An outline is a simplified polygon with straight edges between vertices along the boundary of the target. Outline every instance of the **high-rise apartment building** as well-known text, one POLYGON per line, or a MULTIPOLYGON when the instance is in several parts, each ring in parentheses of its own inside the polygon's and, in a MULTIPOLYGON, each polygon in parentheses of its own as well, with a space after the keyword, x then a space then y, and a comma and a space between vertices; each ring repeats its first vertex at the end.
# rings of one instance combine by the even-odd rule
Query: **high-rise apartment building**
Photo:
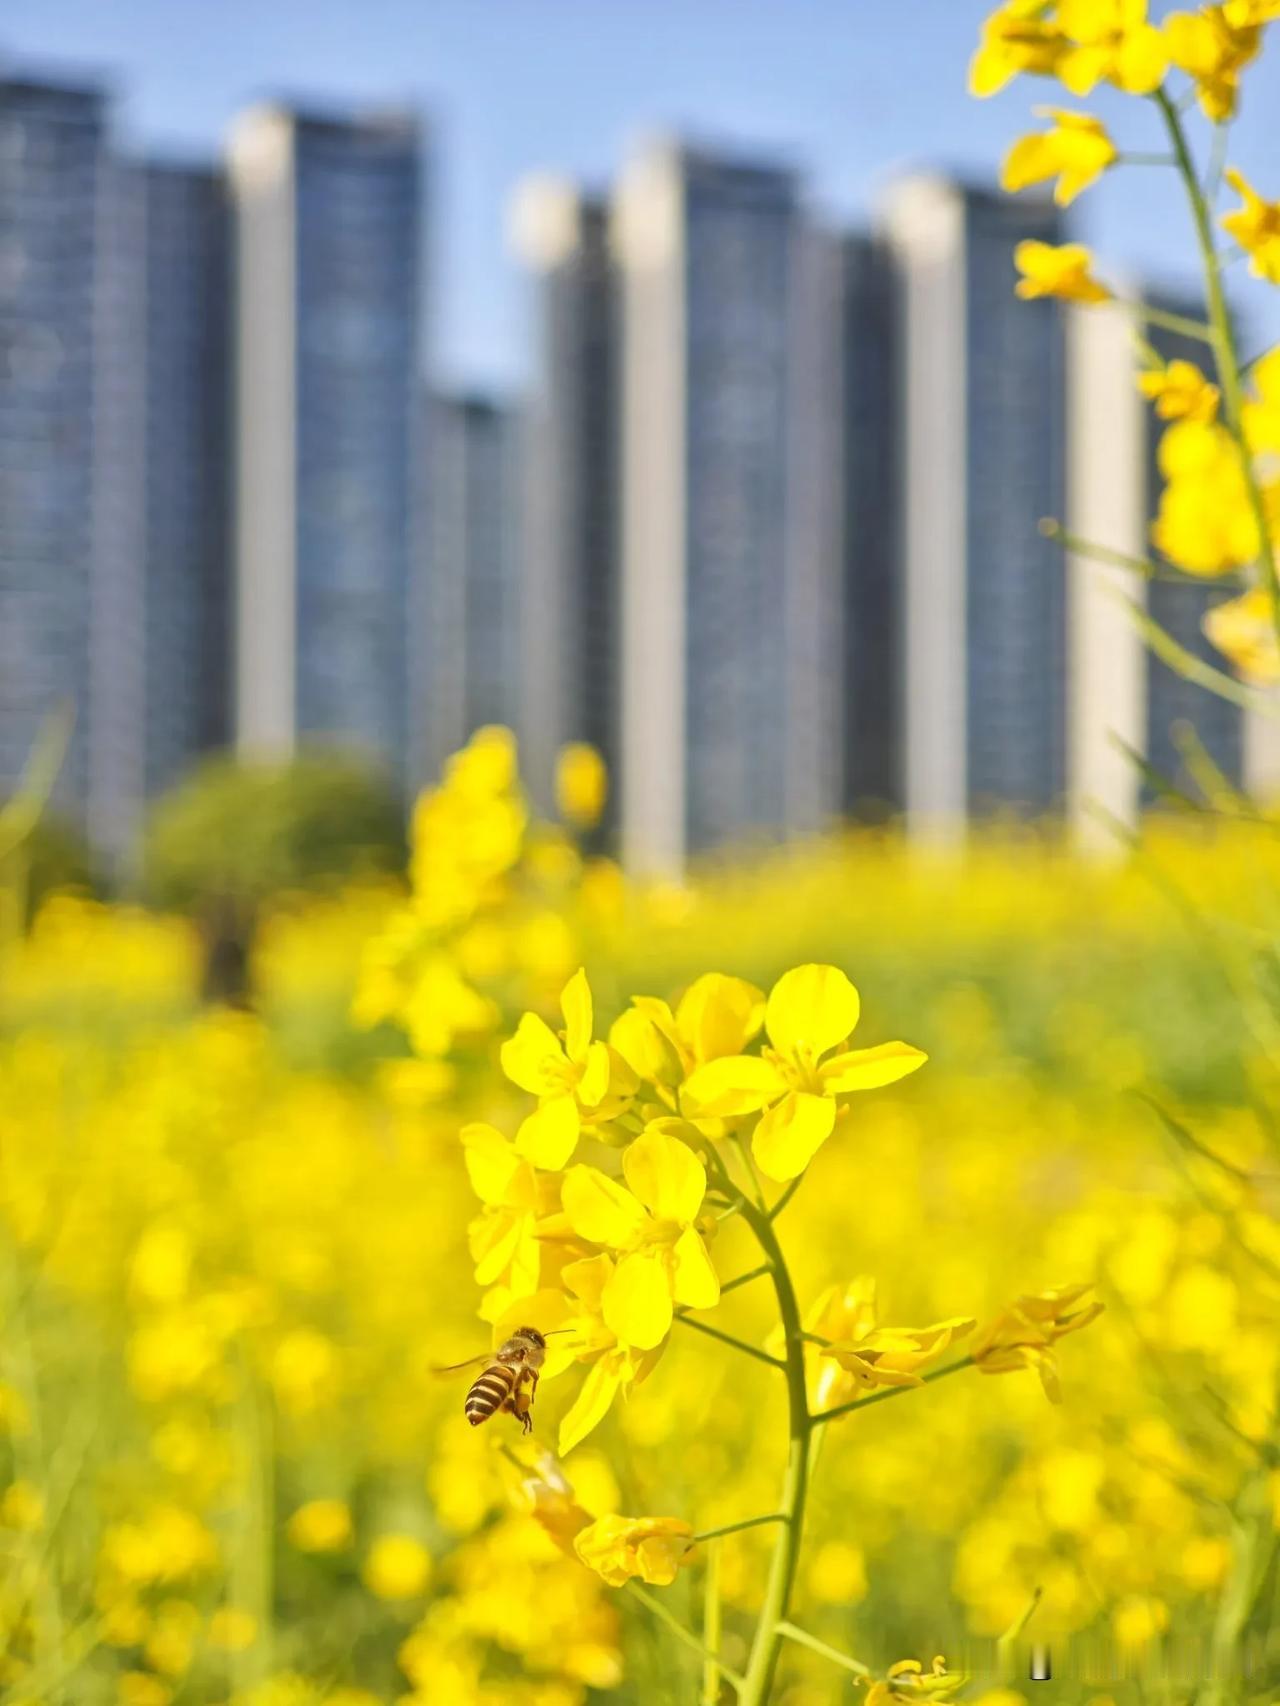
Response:
POLYGON ((522 605, 518 554, 519 421, 512 411, 482 397, 435 395, 428 399, 425 575, 422 725, 426 777, 435 778, 449 755, 459 749, 476 729, 491 723, 517 728, 521 702, 521 637, 522 605))
POLYGON ((416 666, 415 598, 420 346, 422 147, 417 120, 401 113, 348 119, 276 104, 247 111, 233 128, 227 157, 234 217, 235 389, 236 738, 245 753, 285 754, 308 742, 338 743, 376 758, 396 777, 409 781, 410 685, 416 666))
MULTIPOLYGON (((1073 824, 1085 842, 1114 845, 1114 822, 1132 827, 1142 808, 1158 798, 1158 789, 1145 782, 1134 755, 1179 789, 1188 782, 1180 731, 1188 727, 1229 783, 1237 787, 1245 777, 1247 721, 1239 708, 1189 682, 1150 652, 1134 612, 1145 613, 1195 657, 1221 664, 1202 631, 1202 619, 1213 603, 1231 594, 1209 583, 1146 580, 1132 570, 1073 554, 1070 558, 1071 803, 1073 824)), ((1162 484, 1155 457, 1165 428, 1136 386, 1140 370, 1128 316, 1121 312, 1073 310, 1068 322, 1069 396, 1068 530, 1076 537, 1141 562, 1153 560, 1150 532, 1162 484)), ((1183 359, 1204 367, 1207 346, 1152 326, 1145 338, 1164 360, 1183 359)), ((1195 304, 1162 301, 1157 305, 1191 319, 1202 317, 1195 304)))
POLYGON ((666 142, 636 156, 620 180, 615 207, 621 317, 622 647, 621 823, 624 857, 636 869, 676 870, 690 853, 817 828, 838 804, 839 578, 827 436, 838 408, 823 304, 830 300, 829 257, 808 228, 792 172, 666 142))
POLYGON ((72 704, 76 720, 54 795, 55 808, 86 825, 90 774, 92 614, 96 596, 96 506, 103 500, 100 368, 103 300, 101 250, 107 156, 105 103, 101 90, 9 76, 0 81, 0 797, 13 789, 42 724, 60 703, 72 704))
POLYGON ((892 265, 882 245, 863 234, 846 235, 839 248, 837 327, 841 389, 839 455, 841 506, 841 553, 843 570, 842 769, 841 803, 846 814, 879 818, 902 807, 902 606, 899 553, 899 487, 897 306, 892 265))
MULTIPOLYGON (((587 741, 603 755, 616 787, 621 693, 619 616, 617 312, 606 203, 561 180, 537 176, 519 186, 511 218, 513 245, 535 280, 534 380, 526 411, 521 542, 524 606, 521 624, 523 695, 520 725, 525 773, 538 804, 550 808, 555 754, 568 741, 587 741)), ((611 800, 606 823, 615 816, 611 800)))
POLYGON ((1016 298, 1014 249, 1021 239, 1061 240, 1061 218, 1052 203, 1032 197, 1013 199, 929 175, 900 181, 884 207, 883 230, 894 258, 899 296, 902 390, 901 564, 904 623, 904 793, 908 823, 917 832, 952 834, 970 817, 991 812, 1041 813, 1061 808, 1066 784, 1065 579, 1060 550, 1037 531, 1042 517, 1061 515, 1064 489, 1063 336, 1059 305, 1016 298))

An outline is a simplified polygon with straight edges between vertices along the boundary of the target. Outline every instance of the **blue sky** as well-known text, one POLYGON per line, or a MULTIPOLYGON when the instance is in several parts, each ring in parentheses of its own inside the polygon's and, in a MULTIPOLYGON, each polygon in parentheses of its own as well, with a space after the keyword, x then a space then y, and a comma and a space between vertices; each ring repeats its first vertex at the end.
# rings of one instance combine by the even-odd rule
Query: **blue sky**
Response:
MULTIPOLYGON (((132 145, 195 156, 215 153, 233 112, 256 95, 284 91, 340 102, 410 100, 429 113, 434 127, 433 338, 436 369, 446 381, 504 388, 519 384, 526 370, 527 294, 505 247, 504 213, 512 184, 528 169, 555 169, 604 184, 636 138, 657 128, 676 128, 788 159, 808 172, 814 203, 835 221, 865 219, 880 184, 904 163, 936 163, 990 175, 1011 138, 1029 127, 1032 104, 1085 105, 1109 119, 1123 145, 1148 152, 1164 146, 1153 110, 1105 91, 1079 104, 1040 80, 1022 79, 993 101, 975 102, 965 92, 965 68, 987 0, 287 0, 8 0, 0 27, 0 58, 103 71, 118 91, 122 131, 132 145)), ((1113 272, 1177 283, 1191 278, 1189 228, 1172 173, 1137 167, 1113 177, 1078 203, 1080 229, 1113 272)), ((1280 122, 1280 42, 1278 25, 1269 50, 1253 74, 1231 153, 1265 193, 1280 197, 1280 122)), ((1232 278, 1259 340, 1280 337, 1280 293, 1248 285, 1240 268, 1232 278)))

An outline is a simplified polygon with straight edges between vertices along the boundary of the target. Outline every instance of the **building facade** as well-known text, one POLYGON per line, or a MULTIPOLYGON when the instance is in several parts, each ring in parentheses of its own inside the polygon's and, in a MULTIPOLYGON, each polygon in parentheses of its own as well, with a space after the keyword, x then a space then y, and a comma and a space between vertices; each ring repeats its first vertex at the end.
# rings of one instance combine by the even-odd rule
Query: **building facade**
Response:
POLYGON ((836 809, 838 788, 839 577, 822 434, 833 425, 837 390, 829 371, 822 251, 807 228, 792 172, 664 142, 638 155, 619 181, 614 235, 621 305, 622 845, 628 863, 639 870, 678 870, 689 854, 816 829, 836 809))
MULTIPOLYGON (((544 810, 552 807, 555 754, 568 741, 585 741, 601 752, 616 786, 621 693, 619 616, 617 308, 607 204, 560 180, 534 177, 519 187, 512 212, 513 246, 534 279, 534 379, 527 405, 521 502, 523 615, 521 734, 524 770, 535 799, 544 810)), ((614 816, 612 799, 605 818, 606 832, 614 816)))
POLYGON ((1064 359, 1061 311, 1053 301, 1017 299, 1014 251, 1020 240, 1061 241, 1061 218, 1051 202, 1001 196, 940 177, 918 176, 899 183, 884 205, 883 229, 896 269, 901 334, 901 595, 903 599, 904 803, 911 830, 949 836, 975 815, 1036 815, 1062 809, 1066 784, 1066 639, 1065 580, 1059 548, 1038 532, 1041 519, 1062 514, 1065 473, 1064 359))
POLYGON ((14 789, 42 726, 60 704, 72 706, 75 722, 53 796, 54 809, 87 828, 89 802, 93 609, 98 592, 95 553, 97 507, 103 500, 100 359, 103 335, 102 233, 108 167, 105 100, 100 90, 15 78, 0 80, 0 798, 14 789))
POLYGON ((851 817, 880 819, 902 808, 903 618, 899 565, 898 315, 892 266, 883 246, 866 235, 847 235, 840 244, 838 323, 841 387, 840 428, 841 553, 843 574, 842 809, 851 817))
POLYGON ((521 588, 518 549, 519 515, 519 417, 487 398, 437 395, 428 398, 426 505, 426 632, 423 730, 426 742, 425 762, 428 779, 438 776, 446 759, 478 728, 492 723, 517 728, 521 709, 521 588))
POLYGON ((421 254, 423 151, 417 120, 402 113, 351 120, 276 105, 243 114, 229 140, 228 165, 234 220, 235 414, 236 741, 244 753, 288 754, 304 743, 334 743, 365 754, 402 782, 410 783, 412 692, 419 635, 413 581, 419 551, 415 483, 420 465, 418 383, 421 360, 421 254))

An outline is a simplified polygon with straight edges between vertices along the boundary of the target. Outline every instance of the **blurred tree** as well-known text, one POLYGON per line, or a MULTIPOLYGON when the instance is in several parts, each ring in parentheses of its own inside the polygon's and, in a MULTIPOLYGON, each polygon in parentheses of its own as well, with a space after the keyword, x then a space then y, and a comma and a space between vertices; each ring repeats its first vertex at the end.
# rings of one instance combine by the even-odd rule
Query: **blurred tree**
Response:
POLYGON ((246 764, 224 755, 209 760, 156 804, 151 816, 144 851, 145 882, 150 897, 162 906, 191 913, 202 932, 205 951, 204 997, 241 1005, 248 1000, 248 967, 253 931, 262 906, 273 896, 334 886, 354 878, 388 873, 402 868, 406 854, 402 806, 388 781, 356 760, 342 755, 311 753, 282 764, 246 764))

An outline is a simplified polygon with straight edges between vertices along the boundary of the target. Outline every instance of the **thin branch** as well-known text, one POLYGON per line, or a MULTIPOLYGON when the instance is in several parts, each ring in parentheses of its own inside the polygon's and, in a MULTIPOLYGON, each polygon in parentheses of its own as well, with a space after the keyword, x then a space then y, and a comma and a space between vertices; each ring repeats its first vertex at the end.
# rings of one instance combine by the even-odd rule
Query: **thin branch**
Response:
POLYGON ((802 1182, 804 1175, 803 1172, 790 1182, 772 1207, 768 1212, 770 1220, 776 1220, 786 1208, 802 1182))
POLYGON ((728 1524, 694 1535, 690 1545, 694 1545, 720 1538, 724 1536, 755 1527, 773 1523, 784 1523, 790 1520, 786 1513, 769 1513, 728 1524))
POLYGON ((768 1264, 761 1265, 721 1285, 721 1297, 740 1287, 768 1274, 770 1270, 768 1264))
MULTIPOLYGON (((885 1387, 867 1397, 855 1399, 816 1414, 812 1418, 814 1425, 823 1424, 856 1410, 862 1410, 880 1402, 899 1397, 918 1388, 909 1386, 899 1387, 885 1387)), ((958 1361, 933 1370, 921 1376, 921 1384, 927 1384, 974 1365, 974 1359, 969 1355, 958 1361)))
POLYGON ((677 1311, 675 1319, 686 1325, 778 1370, 786 1371, 786 1363, 763 1350, 731 1335, 682 1311, 677 1311))
POLYGON ((1265 696, 1244 686, 1233 677, 1209 664, 1181 644, 1140 605, 1124 596, 1116 596, 1143 637, 1149 649, 1177 675, 1233 704, 1272 717, 1280 716, 1280 708, 1265 696))
POLYGON ((682 1625, 662 1603, 656 1595, 650 1593, 632 1580, 627 1585, 627 1591, 663 1623, 684 1644, 699 1655, 706 1662, 714 1662, 736 1690, 740 1690, 744 1680, 741 1674, 731 1669, 701 1641, 682 1625))
POLYGON ((831 1662, 863 1679, 869 1679, 872 1673, 868 1667, 842 1653, 788 1621, 779 1621, 774 1627, 788 1639, 813 1651, 826 1658, 831 1662))
POLYGON ((1135 302, 1117 298, 1118 305, 1139 320, 1211 345, 1216 344, 1216 335, 1210 324, 1166 311, 1145 303, 1135 302))

